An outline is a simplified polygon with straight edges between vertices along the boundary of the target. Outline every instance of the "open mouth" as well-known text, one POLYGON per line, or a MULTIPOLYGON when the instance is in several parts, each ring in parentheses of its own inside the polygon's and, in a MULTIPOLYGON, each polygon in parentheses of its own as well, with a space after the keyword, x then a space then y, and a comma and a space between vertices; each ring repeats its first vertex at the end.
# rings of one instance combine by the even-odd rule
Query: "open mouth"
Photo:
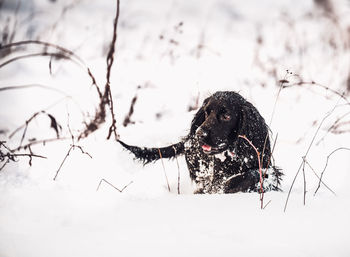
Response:
POLYGON ((203 144, 202 146, 201 144, 201 147, 204 153, 209 154, 215 154, 223 151, 225 147, 225 145, 223 145, 216 147, 211 146, 207 144, 203 144))
POLYGON ((202 148, 204 152, 211 152, 212 148, 210 145, 205 145, 207 144, 203 145, 202 144, 202 148))

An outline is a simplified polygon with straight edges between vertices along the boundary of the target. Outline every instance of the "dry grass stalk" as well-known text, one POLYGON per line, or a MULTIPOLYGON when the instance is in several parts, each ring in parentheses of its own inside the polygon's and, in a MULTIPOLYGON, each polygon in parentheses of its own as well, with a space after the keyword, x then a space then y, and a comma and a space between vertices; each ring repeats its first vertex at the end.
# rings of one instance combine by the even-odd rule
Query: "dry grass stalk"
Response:
POLYGON ((259 193, 260 195, 261 209, 265 208, 264 207, 263 201, 264 197, 263 181, 263 177, 261 165, 260 158, 260 153, 251 141, 244 135, 239 135, 238 137, 245 139, 249 144, 255 151, 258 159, 259 174, 260 178, 259 181, 260 185, 260 189, 259 193))
POLYGON ((103 182, 107 183, 109 185, 116 190, 121 193, 131 184, 134 182, 132 181, 131 181, 121 189, 118 188, 111 183, 109 182, 105 179, 101 179, 97 187, 96 191, 98 191, 99 190, 102 183, 103 182))
POLYGON ((171 191, 168 179, 166 172, 164 163, 162 155, 160 150, 158 147, 158 152, 160 157, 163 169, 166 181, 168 190, 169 192, 171 191))

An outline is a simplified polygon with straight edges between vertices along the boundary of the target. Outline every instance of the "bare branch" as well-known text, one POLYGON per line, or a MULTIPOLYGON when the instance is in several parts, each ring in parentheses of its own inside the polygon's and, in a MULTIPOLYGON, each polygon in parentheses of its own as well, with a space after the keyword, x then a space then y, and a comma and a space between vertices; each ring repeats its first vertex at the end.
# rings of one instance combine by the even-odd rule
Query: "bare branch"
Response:
POLYGON ((106 81, 104 93, 100 95, 100 101, 99 108, 96 112, 94 119, 88 123, 86 123, 86 127, 84 131, 79 135, 78 140, 87 136, 95 131, 99 128, 101 124, 105 122, 106 114, 106 106, 108 104, 112 119, 112 123, 109 129, 107 140, 111 137, 112 133, 117 141, 118 137, 116 130, 116 121, 114 111, 113 101, 112 96, 110 84, 110 80, 111 70, 113 65, 116 46, 115 48, 117 37, 117 28, 119 17, 120 5, 119 0, 117 0, 117 4, 116 13, 113 25, 113 36, 107 56, 107 62, 106 81))
POLYGON ((305 157, 304 159, 302 168, 303 176, 303 183, 304 181, 303 188, 303 204, 306 205, 306 184, 305 169, 305 157))
POLYGON ((72 144, 68 151, 66 155, 60 165, 57 171, 56 172, 55 176, 54 176, 53 180, 57 180, 56 179, 63 165, 68 157, 70 153, 73 148, 73 146, 72 144))
POLYGON ((131 117, 134 112, 134 107, 137 100, 137 95, 135 95, 132 100, 130 106, 129 111, 127 115, 124 119, 123 126, 126 127, 128 125, 134 123, 131 121, 131 117))
POLYGON ((346 98, 344 93, 341 93, 335 90, 330 88, 330 87, 323 85, 314 81, 300 81, 298 82, 286 85, 283 85, 283 88, 290 88, 296 86, 310 85, 319 87, 336 95, 343 99, 347 104, 350 104, 350 101, 346 98))
POLYGON ((332 155, 341 150, 345 150, 350 151, 350 148, 343 147, 339 147, 341 148, 338 148, 334 150, 327 156, 326 163, 324 167, 323 171, 322 171, 320 176, 318 185, 314 193, 315 196, 316 194, 319 189, 322 182, 322 179, 328 165, 329 159, 332 155))
POLYGON ((114 59, 114 55, 116 48, 115 48, 117 37, 117 28, 119 17, 120 5, 120 1, 118 0, 117 1, 116 13, 113 25, 113 37, 110 46, 109 51, 107 55, 107 63, 106 82, 107 80, 106 86, 109 85, 110 85, 110 79, 111 69, 113 65, 114 59))
MULTIPOLYGON (((285 80, 289 77, 287 76, 292 74, 290 71, 286 70, 286 73, 283 80, 280 80, 280 84, 279 89, 277 93, 273 108, 269 124, 269 126, 270 128, 274 117, 274 116, 277 105, 278 100, 282 89, 283 89, 285 83, 288 83, 288 80, 285 80)), ((261 163, 263 163, 264 154, 265 150, 269 135, 268 136, 268 132, 265 137, 263 149, 261 157, 261 163)), ((272 153, 270 157, 271 160, 272 153)), ((269 163, 270 161, 269 159, 269 163)), ((276 144, 276 141, 275 142, 276 144)))
POLYGON ((46 159, 47 157, 41 155, 33 154, 31 150, 29 154, 27 153, 22 153, 16 154, 11 151, 6 145, 6 142, 4 141, 0 141, 0 163, 4 162, 3 163, 0 168, 0 172, 10 161, 15 162, 17 157, 29 157, 29 163, 31 167, 31 162, 33 157, 38 158, 42 158, 46 159), (5 148, 5 152, 2 151, 1 148, 5 148))
POLYGON ((83 154, 84 154, 90 157, 91 158, 93 157, 88 153, 84 151, 82 147, 77 145, 71 144, 71 145, 66 155, 60 165, 53 179, 53 180, 57 180, 56 179, 63 165, 70 154, 70 152, 76 148, 80 149, 82 153, 83 154))
MULTIPOLYGON (((311 165, 307 160, 306 158, 305 161, 305 162, 313 172, 315 176, 319 179, 320 179, 320 175, 319 177, 318 175, 314 169, 311 165)), ((335 195, 337 194, 326 184, 325 184, 323 180, 322 179, 321 182, 329 191, 335 195)), ((315 194, 314 195, 315 197, 315 194)))
POLYGON ((106 183, 121 193, 131 184, 134 182, 132 181, 131 181, 121 189, 118 188, 111 183, 104 179, 101 179, 96 190, 97 191, 98 191, 103 181, 104 182, 106 183))
POLYGON ((11 138, 20 130, 24 128, 24 130, 21 139, 20 144, 18 148, 21 148, 24 138, 25 138, 28 126, 32 120, 33 121, 39 114, 46 114, 50 119, 51 123, 50 128, 54 129, 58 139, 59 137, 59 131, 61 130, 61 126, 58 123, 55 117, 48 113, 44 110, 43 110, 33 114, 28 120, 26 120, 25 124, 19 127, 10 134, 9 138, 11 138))
POLYGON ((76 62, 68 57, 70 56, 67 56, 61 53, 49 52, 39 52, 41 53, 36 53, 23 55, 15 57, 12 58, 0 64, 0 69, 9 64, 16 61, 23 59, 35 57, 46 56, 55 57, 61 59, 69 59, 74 62, 76 62))
POLYGON ((160 157, 163 168, 164 173, 168 189, 169 193, 171 191, 168 179, 165 168, 162 155, 160 150, 158 147, 158 152, 160 157))
POLYGON ((305 154, 302 158, 302 160, 290 187, 288 193, 284 208, 284 212, 285 212, 288 204, 289 199, 292 189, 294 186, 296 179, 298 176, 301 169, 304 165, 305 160, 313 144, 318 133, 324 122, 334 111, 337 108, 339 100, 343 97, 340 97, 336 104, 331 111, 327 113, 320 123, 314 134, 314 135, 307 149, 305 154))
POLYGON ((47 143, 53 142, 66 140, 71 139, 68 137, 63 137, 59 138, 52 138, 40 140, 36 140, 28 143, 28 144, 21 146, 20 146, 10 151, 14 152, 18 151, 22 149, 26 149, 34 145, 41 144, 45 145, 47 143))
POLYGON ((260 179, 260 196, 261 208, 262 210, 264 205, 263 202, 264 197, 263 180, 263 176, 261 167, 260 158, 260 154, 259 152, 252 142, 244 135, 239 135, 238 137, 245 139, 249 144, 255 151, 258 159, 258 163, 260 179))
MULTIPOLYGON (((102 97, 102 94, 96 82, 95 76, 92 74, 91 70, 81 58, 73 52, 61 46, 54 44, 37 40, 28 40, 26 41, 21 41, 12 43, 5 45, 0 46, 0 51, 6 49, 8 49, 14 47, 26 45, 41 45, 45 47, 49 47, 54 48, 59 51, 60 51, 63 56, 72 60, 76 60, 80 66, 82 66, 87 72, 92 81, 92 85, 94 85, 95 86, 97 91, 100 98, 102 97)), ((51 55, 50 55, 48 56, 55 57, 51 55)), ((39 56, 43 54, 38 54, 39 56)))
POLYGON ((72 98, 71 96, 67 94, 63 91, 52 87, 40 84, 28 84, 26 85, 14 85, 2 87, 0 87, 0 91, 15 90, 22 89, 35 88, 40 88, 49 90, 57 92, 63 95, 68 98, 72 98))
POLYGON ((107 57, 107 70, 106 79, 107 81, 105 87, 105 96, 107 96, 111 114, 112 118, 112 123, 109 129, 109 132, 107 138, 108 139, 110 138, 113 133, 116 141, 119 137, 116 131, 116 121, 115 117, 114 110, 112 95, 110 85, 110 79, 111 69, 113 65, 114 60, 114 56, 116 48, 117 32, 117 28, 119 19, 120 7, 120 2, 121 1, 117 0, 117 4, 116 13, 113 26, 113 36, 112 40, 107 57))
POLYGON ((332 132, 330 133, 338 134, 336 133, 340 131, 338 130, 337 132, 337 130, 343 123, 339 122, 343 119, 348 115, 350 114, 350 112, 348 112, 344 114, 341 117, 337 118, 334 122, 327 130, 325 134, 316 144, 317 145, 319 145, 325 138, 328 134, 328 133, 332 132))
POLYGON ((178 171, 178 178, 177 191, 179 195, 180 193, 180 170, 179 163, 177 157, 177 152, 175 147, 173 145, 172 149, 173 148, 175 154, 174 155, 176 160, 178 171))
POLYGON ((20 145, 21 146, 23 141, 26 134, 27 128, 30 122, 37 116, 43 112, 44 111, 41 111, 34 113, 29 119, 25 121, 25 124, 19 127, 12 132, 9 136, 10 139, 20 130, 24 128, 24 131, 21 138, 20 145))

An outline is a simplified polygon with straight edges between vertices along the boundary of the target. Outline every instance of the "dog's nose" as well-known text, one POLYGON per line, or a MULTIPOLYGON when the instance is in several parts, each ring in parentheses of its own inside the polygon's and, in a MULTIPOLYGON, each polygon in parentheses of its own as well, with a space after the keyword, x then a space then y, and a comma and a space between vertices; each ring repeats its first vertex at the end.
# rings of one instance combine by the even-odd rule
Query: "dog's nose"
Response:
POLYGON ((201 128, 199 128, 196 133, 197 137, 201 139, 207 138, 209 134, 208 133, 207 131, 201 128))

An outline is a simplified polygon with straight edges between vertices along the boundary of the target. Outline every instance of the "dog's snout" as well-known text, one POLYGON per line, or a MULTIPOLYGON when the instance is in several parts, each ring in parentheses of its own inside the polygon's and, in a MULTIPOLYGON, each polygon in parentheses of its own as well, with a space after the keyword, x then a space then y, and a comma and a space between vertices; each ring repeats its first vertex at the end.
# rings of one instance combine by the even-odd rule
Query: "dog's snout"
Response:
POLYGON ((207 131, 202 128, 199 128, 196 133, 197 137, 201 139, 207 138, 209 134, 207 131))

